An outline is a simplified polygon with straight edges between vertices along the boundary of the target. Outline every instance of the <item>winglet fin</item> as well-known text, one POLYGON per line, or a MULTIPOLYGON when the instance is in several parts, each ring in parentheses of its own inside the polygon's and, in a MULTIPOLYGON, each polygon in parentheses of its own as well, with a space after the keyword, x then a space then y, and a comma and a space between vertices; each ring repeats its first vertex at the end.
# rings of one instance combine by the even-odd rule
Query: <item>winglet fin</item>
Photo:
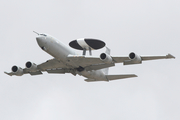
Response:
POLYGON ((12 76, 12 74, 11 73, 3 72, 6 74, 10 76, 12 76))
POLYGON ((173 55, 169 54, 165 56, 169 59, 170 58, 174 58, 175 60, 175 57, 173 55))

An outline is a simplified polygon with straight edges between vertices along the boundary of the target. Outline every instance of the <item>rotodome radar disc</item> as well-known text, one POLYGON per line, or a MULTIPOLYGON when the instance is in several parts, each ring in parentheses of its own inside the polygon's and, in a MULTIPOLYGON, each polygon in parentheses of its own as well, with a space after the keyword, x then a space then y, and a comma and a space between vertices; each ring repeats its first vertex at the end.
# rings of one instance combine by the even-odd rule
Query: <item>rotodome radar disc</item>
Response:
POLYGON ((94 50, 100 49, 104 47, 106 45, 105 42, 102 41, 97 39, 87 38, 82 38, 80 39, 74 40, 69 43, 69 46, 75 49, 82 50, 86 49, 87 50, 91 49, 94 50))

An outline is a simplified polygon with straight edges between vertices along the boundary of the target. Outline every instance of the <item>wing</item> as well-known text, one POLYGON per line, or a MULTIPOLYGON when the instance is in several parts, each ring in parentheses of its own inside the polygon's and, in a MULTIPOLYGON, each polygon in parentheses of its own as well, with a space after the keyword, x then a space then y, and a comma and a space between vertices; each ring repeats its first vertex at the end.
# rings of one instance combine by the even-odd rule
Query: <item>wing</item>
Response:
POLYGON ((86 68, 87 72, 89 70, 96 70, 105 68, 114 66, 115 63, 123 63, 124 65, 137 64, 141 64, 143 60, 144 61, 151 60, 163 59, 167 59, 176 58, 170 54, 163 56, 139 56, 134 53, 130 53, 130 55, 128 56, 109 56, 113 59, 112 60, 110 63, 106 63, 106 62, 100 59, 100 57, 91 56, 75 55, 70 55, 68 56, 68 60, 73 62, 74 63, 78 66, 80 66, 86 68))
POLYGON ((163 59, 167 59, 176 58, 174 56, 170 54, 163 56, 164 55, 160 56, 141 56, 137 55, 134 53, 130 54, 132 53, 130 53, 129 57, 121 57, 115 56, 111 58, 113 59, 115 63, 123 63, 125 65, 136 64, 140 64, 143 62, 141 61, 154 60, 163 59))
POLYGON ((109 64, 107 64, 100 59, 99 57, 93 56, 76 55, 75 55, 69 55, 68 58, 68 60, 74 63, 75 64, 77 65, 75 66, 80 66, 86 69, 86 71, 97 70, 110 67, 115 66, 114 62, 113 62, 109 64))
POLYGON ((164 59, 169 59, 174 58, 175 60, 175 57, 173 55, 169 54, 165 56, 143 56, 141 57, 143 61, 151 60, 164 59))
POLYGON ((73 75, 77 75, 76 74, 73 69, 70 68, 64 64, 60 61, 59 61, 56 59, 52 59, 50 60, 49 60, 45 62, 38 65, 37 65, 33 63, 31 63, 31 67, 30 68, 26 68, 22 69, 22 68, 16 66, 13 66, 12 69, 14 68, 14 72, 9 72, 11 73, 3 72, 6 73, 6 74, 11 76, 14 75, 21 76, 25 74, 35 75, 39 75, 42 74, 42 71, 47 71, 49 73, 57 73, 61 74, 68 73, 72 73, 73 75))
MULTIPOLYGON (((152 60, 163 59, 167 59, 176 58, 170 54, 163 56, 139 56, 133 53, 133 55, 130 54, 129 57, 115 56, 110 56, 110 58, 112 58, 110 62, 107 63, 98 57, 93 56, 69 55, 67 58, 68 61, 74 64, 77 68, 80 66, 84 68, 88 71, 95 70, 97 70, 114 66, 116 62, 117 63, 122 63, 125 65, 135 64, 139 64, 143 62, 142 61, 152 60)), ((76 68, 72 68, 67 66, 63 63, 60 61, 56 59, 52 59, 38 65, 31 63, 33 65, 32 68, 25 68, 23 69, 19 67, 15 66, 13 66, 15 72, 9 72, 11 73, 4 72, 7 74, 11 76, 14 75, 20 76, 24 74, 37 75, 43 74, 42 73, 42 71, 46 71, 49 73, 59 73, 57 74, 71 73, 74 75, 76 75, 76 68)))
POLYGON ((50 60, 49 60, 45 62, 38 65, 37 68, 42 71, 46 71, 48 69, 63 68, 68 68, 65 64, 60 61, 56 59, 52 59, 50 60))
POLYGON ((77 55, 68 55, 68 59, 69 61, 74 63, 78 66, 85 67, 93 65, 104 64, 100 59, 100 58, 95 56, 91 56, 77 55))
POLYGON ((37 68, 41 71, 46 71, 51 74, 51 73, 53 74, 57 73, 58 74, 73 73, 71 74, 76 75, 75 70, 67 66, 63 63, 60 61, 56 59, 52 59, 50 60, 49 60, 37 66, 37 68))

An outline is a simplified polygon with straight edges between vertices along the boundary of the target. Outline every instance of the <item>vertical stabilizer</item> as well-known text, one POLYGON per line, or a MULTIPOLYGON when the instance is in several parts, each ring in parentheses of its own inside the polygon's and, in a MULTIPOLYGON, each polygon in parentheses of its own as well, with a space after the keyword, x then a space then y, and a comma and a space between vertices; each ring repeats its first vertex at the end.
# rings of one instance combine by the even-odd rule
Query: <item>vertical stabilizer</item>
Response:
MULTIPOLYGON (((103 71, 105 75, 108 75, 109 68, 105 68, 101 70, 103 71)), ((110 55, 110 50, 107 46, 106 49, 105 53, 109 55, 110 55)))

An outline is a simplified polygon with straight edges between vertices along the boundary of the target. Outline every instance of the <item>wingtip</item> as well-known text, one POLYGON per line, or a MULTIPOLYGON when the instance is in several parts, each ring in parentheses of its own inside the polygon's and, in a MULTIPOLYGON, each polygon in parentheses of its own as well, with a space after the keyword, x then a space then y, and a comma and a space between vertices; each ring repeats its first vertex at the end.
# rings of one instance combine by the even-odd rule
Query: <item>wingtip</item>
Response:
POLYGON ((175 57, 173 55, 169 54, 165 56, 168 58, 172 58, 175 59, 175 57))
POLYGON ((13 76, 7 72, 4 71, 4 73, 10 76, 13 76))
POLYGON ((131 77, 139 77, 135 74, 132 74, 131 77))

